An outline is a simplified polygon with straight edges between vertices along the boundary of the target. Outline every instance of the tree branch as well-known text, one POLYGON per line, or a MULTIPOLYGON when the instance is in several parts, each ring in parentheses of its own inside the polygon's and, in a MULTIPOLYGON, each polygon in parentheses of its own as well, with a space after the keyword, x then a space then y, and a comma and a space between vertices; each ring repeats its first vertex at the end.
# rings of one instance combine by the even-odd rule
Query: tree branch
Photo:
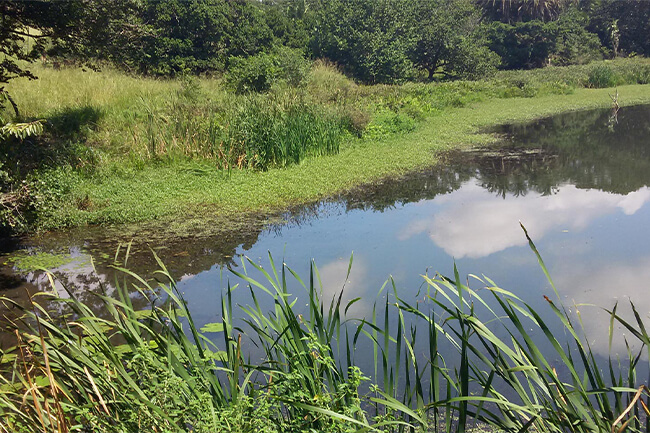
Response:
POLYGON ((41 38, 45 38, 53 36, 53 33, 35 35, 16 30, 11 30, 10 28, 9 32, 18 35, 37 39, 41 38))
POLYGON ((0 88, 0 95, 4 95, 5 98, 9 101, 13 108, 16 116, 18 119, 20 115, 17 104, 15 102, 8 92, 4 90, 4 86, 0 88))

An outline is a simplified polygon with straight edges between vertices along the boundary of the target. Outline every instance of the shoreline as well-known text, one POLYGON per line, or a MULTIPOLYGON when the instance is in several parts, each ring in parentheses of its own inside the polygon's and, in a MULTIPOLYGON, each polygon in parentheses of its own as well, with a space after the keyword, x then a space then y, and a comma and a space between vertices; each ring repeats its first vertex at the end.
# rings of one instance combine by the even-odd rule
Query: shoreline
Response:
MULTIPOLYGON (((294 207, 311 203, 387 178, 404 176, 411 172, 434 166, 440 163, 440 157, 445 151, 486 145, 496 140, 495 135, 479 132, 491 127, 508 123, 526 122, 566 112, 611 107, 611 89, 576 89, 572 95, 552 95, 530 98, 490 99, 459 108, 450 109, 422 121, 415 131, 374 142, 366 141, 343 145, 340 154, 308 159, 297 165, 263 172, 233 171, 227 179, 222 172, 214 171, 198 175, 189 168, 174 166, 148 166, 127 179, 118 179, 125 183, 104 208, 89 211, 73 210, 85 225, 148 225, 165 227, 167 236, 194 234, 199 236, 210 226, 221 220, 258 219, 260 215, 277 215, 294 207), (126 189, 132 192, 128 197, 118 193, 126 189), (175 178, 172 188, 166 180, 175 178)), ((650 85, 629 85, 618 87, 619 103, 622 107, 650 103, 650 85)), ((94 191, 110 197, 110 182, 86 183, 84 193, 91 197, 94 191)))

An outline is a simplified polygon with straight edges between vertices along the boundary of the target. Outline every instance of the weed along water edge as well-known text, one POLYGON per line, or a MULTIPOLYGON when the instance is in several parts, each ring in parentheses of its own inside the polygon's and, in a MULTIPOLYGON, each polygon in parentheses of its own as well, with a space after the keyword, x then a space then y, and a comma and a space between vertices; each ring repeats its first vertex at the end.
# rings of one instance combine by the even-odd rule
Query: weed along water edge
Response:
POLYGON ((647 295, 648 171, 648 106, 622 107, 612 128, 609 109, 569 113, 537 121, 482 131, 503 140, 486 148, 447 153, 444 165, 366 186, 332 199, 286 213, 273 224, 225 236, 124 244, 117 253, 111 233, 91 239, 85 231, 67 233, 62 239, 42 237, 6 263, 7 281, 15 281, 15 288, 2 293, 14 316, 30 302, 19 296, 21 279, 27 279, 32 291, 49 291, 23 328, 17 349, 3 342, 3 369, 24 377, 0 387, 3 422, 12 430, 22 423, 28 431, 57 431, 57 426, 111 432, 117 419, 124 430, 195 431, 353 431, 365 429, 463 431, 486 423, 505 431, 612 431, 645 431, 648 370, 647 295), (54 290, 47 275, 37 270, 39 258, 54 268, 54 290))

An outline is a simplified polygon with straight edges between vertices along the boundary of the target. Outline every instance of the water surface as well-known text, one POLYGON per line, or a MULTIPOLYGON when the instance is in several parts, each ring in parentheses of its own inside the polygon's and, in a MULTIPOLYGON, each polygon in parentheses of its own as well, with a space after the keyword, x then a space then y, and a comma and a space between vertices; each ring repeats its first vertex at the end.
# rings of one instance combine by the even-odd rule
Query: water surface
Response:
MULTIPOLYGON (((226 268, 241 269, 241 254, 267 267, 269 251, 277 263, 286 262, 307 281, 311 258, 318 265, 326 298, 336 295, 345 284, 344 300, 362 297, 349 312, 358 317, 369 314, 374 303, 391 293, 379 290, 390 276, 395 282, 399 295, 405 299, 422 297, 423 273, 452 275, 454 263, 462 275, 486 275, 539 310, 548 311, 543 296, 555 297, 519 225, 524 224, 541 253, 566 306, 581 312, 586 332, 596 351, 606 354, 608 319, 586 303, 608 308, 631 299, 645 318, 650 310, 650 247, 650 187, 650 106, 621 108, 616 122, 609 110, 570 113, 524 125, 503 126, 491 131, 502 138, 499 144, 486 149, 447 155, 444 165, 397 179, 390 179, 288 212, 272 223, 256 222, 218 236, 171 240, 158 237, 134 243, 128 265, 138 273, 149 274, 156 268, 150 249, 154 249, 177 278, 199 325, 220 320, 220 296, 228 281, 237 282, 226 268), (355 255, 349 281, 345 282, 351 253, 355 255)), ((9 249, 23 249, 22 255, 40 251, 62 254, 67 262, 58 266, 63 283, 79 294, 103 284, 110 289, 113 277, 108 266, 116 255, 116 239, 123 239, 122 229, 83 229, 25 240, 9 249), (95 257, 95 273, 90 257, 95 257)), ((0 273, 0 294, 16 298, 24 297, 25 290, 44 290, 48 280, 39 272, 18 272, 21 263, 15 252, 3 257, 4 267, 0 273)), ((614 351, 625 350, 623 339, 616 339, 614 351)), ((304 291, 294 282, 293 291, 300 298, 304 291)), ((241 289, 242 296, 234 301, 243 304, 249 302, 241 289)))

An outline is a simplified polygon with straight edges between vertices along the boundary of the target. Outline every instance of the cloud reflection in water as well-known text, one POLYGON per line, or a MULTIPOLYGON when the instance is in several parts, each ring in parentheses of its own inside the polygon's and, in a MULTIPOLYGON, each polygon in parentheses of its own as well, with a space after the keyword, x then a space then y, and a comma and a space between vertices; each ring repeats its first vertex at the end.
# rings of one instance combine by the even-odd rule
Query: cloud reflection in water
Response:
POLYGON ((439 198, 435 203, 443 209, 432 214, 430 218, 413 221, 399 232, 398 239, 404 241, 425 232, 434 243, 455 258, 481 258, 514 246, 524 246, 527 242, 519 226, 520 220, 534 236, 536 240, 542 239, 549 231, 574 230, 582 230, 597 218, 618 211, 628 215, 635 214, 650 198, 650 189, 645 187, 624 196, 596 190, 579 189, 572 185, 563 185, 556 194, 541 197, 532 195, 520 197, 515 200, 504 200, 497 198, 475 183, 467 183, 454 194, 439 198))

